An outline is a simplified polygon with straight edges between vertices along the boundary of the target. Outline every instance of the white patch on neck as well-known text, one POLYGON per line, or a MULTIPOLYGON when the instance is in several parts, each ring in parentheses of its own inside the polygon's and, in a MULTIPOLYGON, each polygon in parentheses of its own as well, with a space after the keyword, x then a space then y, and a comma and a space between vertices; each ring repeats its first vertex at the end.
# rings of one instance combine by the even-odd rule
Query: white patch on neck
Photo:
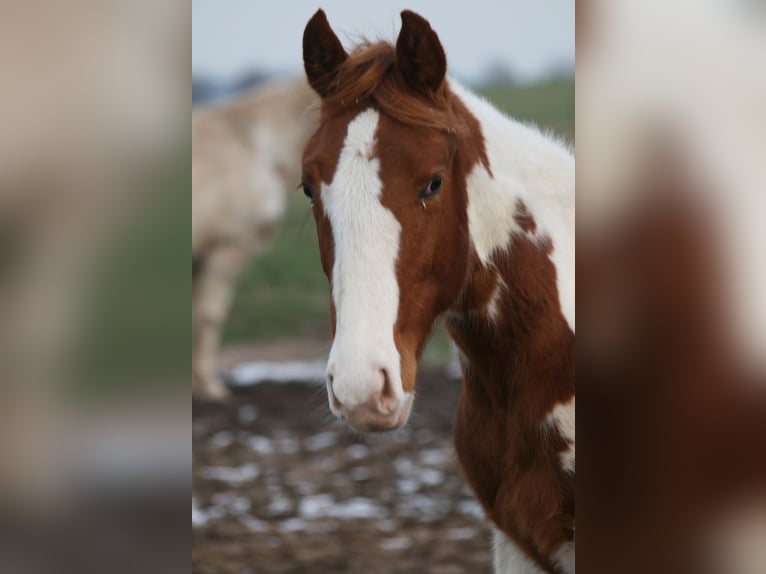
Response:
POLYGON ((488 302, 485 308, 485 314, 490 323, 496 324, 498 322, 500 309, 499 308, 499 303, 502 297, 503 292, 507 287, 503 279, 498 276, 498 281, 488 302))
POLYGON ((494 254, 511 248, 512 234, 525 234, 515 219, 518 202, 522 201, 537 225, 537 238, 550 238, 553 249, 550 258, 556 269, 557 285, 562 313, 571 329, 575 331, 575 166, 572 152, 559 142, 535 129, 506 117, 489 104, 450 79, 450 89, 458 96, 480 123, 492 175, 478 162, 467 178, 469 232, 475 249, 482 263, 488 264, 494 254))
POLYGON ((566 542, 552 555, 552 560, 562 572, 569 574, 575 573, 575 542, 566 542))
POLYGON ((494 527, 493 545, 494 557, 494 574, 544 574, 542 570, 513 542, 502 532, 494 527))
POLYGON ((332 275, 332 295, 336 310, 336 336, 329 356, 328 367, 336 372, 333 387, 336 396, 344 406, 351 408, 365 402, 369 396, 370 373, 385 367, 393 392, 403 398, 399 356, 393 338, 399 303, 399 289, 396 272, 401 226, 395 216, 381 204, 382 187, 379 160, 373 156, 379 116, 377 111, 368 108, 350 122, 332 182, 321 187, 322 203, 332 228, 335 251, 332 275))
POLYGON ((557 429, 565 439, 569 441, 569 446, 561 454, 561 465, 564 470, 568 472, 575 472, 575 434, 576 420, 575 397, 573 396, 568 402, 559 404, 545 417, 544 426, 550 428, 552 427, 557 429))

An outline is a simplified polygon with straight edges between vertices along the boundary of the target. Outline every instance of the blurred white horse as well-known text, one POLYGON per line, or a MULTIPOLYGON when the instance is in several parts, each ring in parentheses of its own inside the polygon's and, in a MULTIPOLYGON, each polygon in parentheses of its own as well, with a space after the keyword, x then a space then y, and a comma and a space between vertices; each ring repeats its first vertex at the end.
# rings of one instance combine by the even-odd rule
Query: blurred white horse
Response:
POLYGON ((228 396, 216 368, 216 358, 222 325, 226 317, 234 288, 244 266, 266 243, 286 210, 286 190, 298 181, 302 148, 317 126, 318 114, 315 95, 302 79, 259 86, 240 97, 225 103, 195 110, 192 115, 192 170, 193 188, 192 243, 193 323, 192 356, 193 394, 201 398, 219 400, 228 396))

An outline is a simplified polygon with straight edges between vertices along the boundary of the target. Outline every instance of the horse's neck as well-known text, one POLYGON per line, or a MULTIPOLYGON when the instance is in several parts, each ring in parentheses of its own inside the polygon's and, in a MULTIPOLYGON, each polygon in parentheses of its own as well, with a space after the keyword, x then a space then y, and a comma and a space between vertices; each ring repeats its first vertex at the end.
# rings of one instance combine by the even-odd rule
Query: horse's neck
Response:
POLYGON ((468 277, 461 297, 449 316, 450 331, 470 364, 468 371, 485 390, 501 400, 510 392, 520 395, 530 392, 540 395, 565 397, 573 381, 574 325, 574 161, 570 151, 558 142, 534 129, 507 119, 488 104, 459 87, 452 87, 481 124, 489 167, 477 163, 467 177, 468 215, 472 252, 468 277))

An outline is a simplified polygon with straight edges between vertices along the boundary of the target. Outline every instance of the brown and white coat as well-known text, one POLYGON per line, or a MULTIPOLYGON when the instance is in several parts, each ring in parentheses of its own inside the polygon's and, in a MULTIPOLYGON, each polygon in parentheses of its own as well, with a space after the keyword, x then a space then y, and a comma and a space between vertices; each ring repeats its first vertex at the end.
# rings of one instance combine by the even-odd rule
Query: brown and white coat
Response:
POLYGON ((303 152, 304 193, 311 198, 318 231, 322 264, 332 286, 333 344, 328 362, 327 387, 331 411, 360 430, 388 430, 405 425, 413 405, 418 357, 435 321, 443 316, 463 358, 464 388, 454 433, 457 452, 467 478, 496 529, 495 569, 499 572, 574 572, 574 159, 570 150, 552 137, 506 117, 446 76, 446 59, 440 43, 427 21, 409 11, 402 12, 403 26, 395 47, 385 43, 364 44, 347 55, 320 10, 308 24, 304 36, 304 61, 310 85, 322 96, 321 123, 303 152))

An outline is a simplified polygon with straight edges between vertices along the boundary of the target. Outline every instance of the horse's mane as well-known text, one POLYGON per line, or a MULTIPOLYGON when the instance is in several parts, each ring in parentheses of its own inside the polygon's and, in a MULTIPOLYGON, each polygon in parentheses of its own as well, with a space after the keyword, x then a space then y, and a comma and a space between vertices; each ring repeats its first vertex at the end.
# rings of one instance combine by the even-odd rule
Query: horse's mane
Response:
POLYGON ((463 132, 466 126, 452 104, 452 96, 444 82, 439 89, 426 95, 416 91, 406 83, 396 63, 396 51, 393 45, 384 41, 373 42, 363 41, 350 54, 338 70, 332 93, 322 101, 322 115, 335 115, 351 109, 373 105, 381 112, 406 125, 429 128, 450 132, 463 132))

